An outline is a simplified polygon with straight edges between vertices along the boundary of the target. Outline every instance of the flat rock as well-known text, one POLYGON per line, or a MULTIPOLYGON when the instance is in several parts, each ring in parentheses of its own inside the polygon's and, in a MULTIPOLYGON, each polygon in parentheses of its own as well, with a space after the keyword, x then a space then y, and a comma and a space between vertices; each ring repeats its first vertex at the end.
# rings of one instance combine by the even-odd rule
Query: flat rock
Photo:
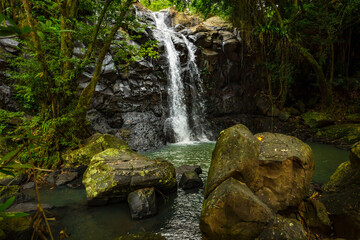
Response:
POLYGON ((92 158, 88 168, 85 172, 83 178, 83 183, 86 189, 88 202, 89 205, 102 205, 111 202, 124 201, 129 193, 137 189, 153 187, 165 194, 172 192, 176 189, 176 176, 174 166, 165 160, 157 159, 153 160, 128 149, 112 149, 110 148, 96 155, 92 158))

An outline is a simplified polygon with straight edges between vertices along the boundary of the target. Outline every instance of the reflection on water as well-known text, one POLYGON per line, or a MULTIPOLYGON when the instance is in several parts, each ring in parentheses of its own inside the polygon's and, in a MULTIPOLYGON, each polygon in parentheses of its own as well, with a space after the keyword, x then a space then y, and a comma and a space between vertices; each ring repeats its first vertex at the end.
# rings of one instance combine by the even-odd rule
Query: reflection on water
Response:
MULTIPOLYGON (((53 189, 42 189, 41 194, 42 202, 52 204, 58 208, 50 211, 56 215, 57 221, 53 223, 54 232, 59 232, 60 229, 65 228, 67 232, 72 234, 70 239, 83 240, 112 240, 121 235, 128 233, 134 233, 144 231, 149 231, 160 233, 170 240, 201 239, 201 234, 199 228, 199 221, 203 198, 203 189, 187 192, 180 189, 176 194, 172 194, 166 203, 160 198, 159 214, 151 218, 142 220, 132 220, 128 208, 127 203, 123 203, 100 207, 92 207, 90 208, 86 206, 86 193, 84 188, 74 190, 64 187, 53 189)), ((172 144, 164 147, 155 151, 142 153, 152 158, 162 158, 171 162, 176 166, 187 164, 192 165, 200 165, 203 170, 202 178, 205 183, 207 174, 211 161, 211 156, 215 143, 213 142, 206 143, 172 144)), ((348 151, 340 150, 328 145, 310 143, 314 153, 315 161, 316 165, 314 177, 314 182, 321 183, 325 183, 339 164, 348 159, 348 151)))

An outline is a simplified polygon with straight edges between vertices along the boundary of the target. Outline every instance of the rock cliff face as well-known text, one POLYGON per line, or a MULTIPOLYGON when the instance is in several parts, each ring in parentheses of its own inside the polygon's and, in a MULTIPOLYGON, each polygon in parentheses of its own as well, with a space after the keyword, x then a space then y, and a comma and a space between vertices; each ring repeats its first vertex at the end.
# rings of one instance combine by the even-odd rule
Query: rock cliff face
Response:
MULTIPOLYGON (((178 33, 172 40, 178 53, 183 70, 181 74, 184 86, 186 106, 191 109, 193 88, 202 88, 204 92, 206 114, 203 118, 219 116, 226 114, 256 112, 252 99, 258 89, 252 85, 254 90, 244 89, 241 79, 246 79, 247 73, 243 71, 245 67, 244 53, 242 44, 236 32, 229 23, 215 17, 209 19, 205 22, 170 9, 166 23, 174 28, 178 33), (202 83, 192 81, 193 77, 186 68, 189 61, 188 50, 182 39, 184 36, 198 48, 196 52, 196 63, 200 69, 203 86, 196 86, 202 83)), ((168 96, 168 61, 163 43, 159 43, 159 59, 143 59, 124 68, 121 64, 117 64, 110 52, 104 65, 104 70, 93 101, 92 108, 88 114, 88 118, 91 122, 94 130, 103 133, 111 133, 127 140, 131 148, 138 150, 146 150, 160 146, 172 139, 165 136, 168 131, 165 120, 169 117, 168 96)), ((137 11, 143 22, 151 26, 156 26, 153 15, 147 9, 142 8, 137 11)), ((155 40, 154 31, 150 26, 136 43, 140 43, 146 39, 155 40)), ((80 86, 85 86, 91 75, 91 70, 80 81, 80 86)))
MULTIPOLYGON (((211 18, 204 22, 194 17, 168 9, 167 14, 166 24, 172 27, 176 33, 172 39, 179 56, 182 70, 181 75, 184 87, 184 97, 190 116, 193 112, 194 92, 201 88, 203 92, 205 115, 200 117, 209 119, 231 114, 246 113, 256 113, 257 109, 255 102, 261 85, 255 83, 251 63, 251 56, 246 52, 246 48, 237 33, 230 24, 217 17, 211 18), (200 72, 202 83, 195 79, 188 69, 189 56, 184 37, 197 47, 196 56, 196 63, 200 72)), ((112 46, 103 64, 103 69, 88 116, 92 124, 93 132, 107 133, 115 135, 126 140, 132 149, 139 150, 146 150, 156 148, 172 140, 166 133, 170 132, 166 125, 166 120, 169 116, 169 97, 168 93, 169 79, 169 61, 166 56, 166 50, 162 42, 158 43, 159 59, 145 58, 127 65, 120 63, 116 58, 117 46, 112 46)), ((6 58, 3 53, 16 54, 20 45, 15 39, 0 39, 0 108, 10 110, 16 110, 16 104, 11 98, 13 91, 5 82, 6 58)), ((154 40, 155 20, 151 12, 137 4, 137 13, 142 23, 150 25, 138 40, 134 40, 134 44, 144 43, 148 40, 154 40)), ((79 91, 85 88, 92 76, 95 67, 88 67, 78 80, 79 84, 79 91)), ((75 57, 84 54, 85 46, 78 42, 74 52, 75 57)), ((196 129, 195 124, 190 121, 190 127, 196 129)), ((121 38, 121 32, 116 38, 121 38)))

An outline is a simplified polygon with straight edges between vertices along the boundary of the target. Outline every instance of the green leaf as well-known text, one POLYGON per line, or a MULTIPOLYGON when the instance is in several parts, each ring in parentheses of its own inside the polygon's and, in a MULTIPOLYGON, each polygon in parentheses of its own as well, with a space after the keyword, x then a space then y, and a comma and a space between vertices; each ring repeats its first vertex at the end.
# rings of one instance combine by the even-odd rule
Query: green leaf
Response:
POLYGON ((0 169, 0 173, 2 173, 6 175, 9 175, 15 177, 14 173, 10 171, 2 169, 0 169))
POLYGON ((13 202, 14 202, 15 198, 15 196, 14 196, 10 198, 5 202, 6 203, 0 204, 0 212, 4 212, 4 210, 5 210, 9 207, 10 207, 13 202))
POLYGON ((17 154, 18 150, 13 150, 15 151, 12 151, 6 154, 0 161, 1 164, 1 162, 5 162, 7 161, 17 154))
POLYGON ((2 37, 11 36, 15 34, 15 33, 10 30, 6 29, 0 29, 0 37, 2 37))
POLYGON ((3 167, 6 168, 16 168, 14 169, 19 168, 32 168, 32 165, 28 164, 22 164, 14 162, 10 162, 10 163, 3 167))
POLYGON ((21 33, 23 34, 27 34, 31 32, 32 31, 31 27, 27 26, 26 26, 22 28, 21 29, 21 33))

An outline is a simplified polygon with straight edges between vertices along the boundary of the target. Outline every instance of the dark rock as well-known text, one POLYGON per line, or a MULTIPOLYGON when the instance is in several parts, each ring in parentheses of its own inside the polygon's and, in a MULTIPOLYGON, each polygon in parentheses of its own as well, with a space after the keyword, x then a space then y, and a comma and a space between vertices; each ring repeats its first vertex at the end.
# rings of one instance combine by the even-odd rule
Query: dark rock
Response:
POLYGON ((202 169, 201 169, 200 165, 183 165, 176 168, 176 174, 181 175, 182 177, 183 173, 190 171, 194 171, 198 174, 201 174, 202 173, 202 169))
MULTIPOLYGON (((37 211, 37 203, 33 202, 25 202, 27 203, 22 203, 16 204, 10 207, 6 212, 24 212, 26 213, 33 212, 37 211)), ((43 209, 50 209, 55 208, 51 205, 42 203, 41 205, 43 209)))
POLYGON ((201 179, 198 174, 194 171, 187 171, 189 172, 184 172, 180 180, 179 186, 183 189, 186 190, 188 189, 199 188, 203 187, 203 183, 201 179))
POLYGON ((65 185, 69 188, 74 189, 80 188, 83 184, 82 183, 82 178, 78 178, 73 181, 65 185))
POLYGON ((149 217, 157 214, 156 196, 154 188, 143 188, 145 189, 140 189, 130 193, 127 198, 128 203, 130 208, 131 215, 133 219, 140 219, 149 217))
POLYGON ((54 172, 56 171, 52 172, 47 176, 47 177, 46 181, 51 184, 55 185, 56 179, 56 175, 57 177, 58 172, 54 172))
POLYGON ((283 217, 279 216, 276 216, 275 218, 271 220, 269 225, 265 227, 265 228, 261 234, 255 239, 260 240, 306 240, 308 239, 304 230, 303 227, 300 222, 294 219, 287 219, 283 217))
POLYGON ((56 186, 60 186, 68 183, 72 181, 78 177, 78 172, 66 171, 65 172, 61 172, 56 178, 55 184, 56 186))
POLYGON ((196 46, 200 46, 204 48, 210 48, 212 44, 212 40, 210 36, 205 32, 200 32, 195 35, 195 44, 196 46))
POLYGON ((185 26, 181 25, 183 24, 178 24, 175 26, 175 30, 178 32, 185 29, 185 26))
POLYGON ((240 42, 236 39, 230 39, 223 42, 223 49, 226 56, 232 61, 239 61, 240 59, 240 42))
POLYGON ((290 115, 290 113, 289 112, 281 111, 279 114, 279 118, 280 120, 285 122, 289 119, 290 115))
POLYGON ((307 225, 311 228, 312 232, 314 232, 318 234, 329 234, 331 231, 331 222, 328 215, 326 208, 323 203, 322 204, 319 200, 313 199, 307 199, 309 200, 305 200, 299 205, 299 210, 306 221, 307 225))
POLYGON ((131 192, 138 189, 145 188, 154 187, 165 194, 172 192, 176 189, 176 180, 175 169, 173 165, 164 160, 159 159, 153 160, 139 154, 128 149, 121 149, 123 150, 109 148, 93 157, 83 177, 83 183, 86 188, 88 203, 90 205, 94 205, 105 204, 109 202, 121 201, 126 200, 127 195, 131 192))
POLYGON ((26 190, 24 189, 30 189, 35 187, 35 183, 33 182, 29 182, 25 184, 22 186, 22 189, 26 190))
POLYGON ((142 151, 150 149, 156 148, 165 144, 165 138, 163 132, 163 128, 161 118, 155 116, 154 112, 129 112, 122 115, 124 122, 122 128, 130 131, 129 138, 126 139, 132 149, 142 150, 142 151))

